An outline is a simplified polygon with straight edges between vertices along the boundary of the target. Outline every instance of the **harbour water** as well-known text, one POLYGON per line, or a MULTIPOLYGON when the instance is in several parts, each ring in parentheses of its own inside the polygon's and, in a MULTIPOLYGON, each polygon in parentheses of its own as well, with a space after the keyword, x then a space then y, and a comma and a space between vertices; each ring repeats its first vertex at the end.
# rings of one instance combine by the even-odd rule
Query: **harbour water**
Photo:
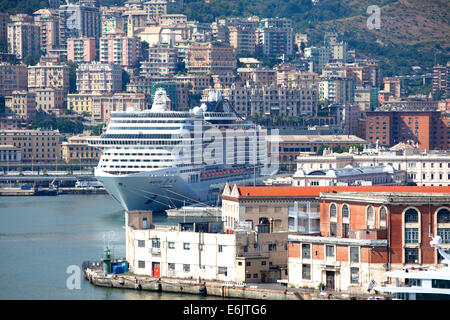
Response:
MULTIPOLYGON (((72 283, 74 266, 81 267, 82 261, 100 261, 105 243, 109 243, 115 258, 125 257, 125 247, 124 210, 109 196, 110 195, 73 195, 0 197, 0 299, 7 300, 11 299, 28 300, 32 299, 49 300, 106 300, 143 299, 155 300, 194 299, 218 299, 218 297, 203 297, 199 296, 114 289, 97 287, 90 284, 81 276, 80 288, 78 289, 67 283, 72 283)), ((178 218, 157 216, 153 218, 155 224, 176 224, 185 218, 178 218)))

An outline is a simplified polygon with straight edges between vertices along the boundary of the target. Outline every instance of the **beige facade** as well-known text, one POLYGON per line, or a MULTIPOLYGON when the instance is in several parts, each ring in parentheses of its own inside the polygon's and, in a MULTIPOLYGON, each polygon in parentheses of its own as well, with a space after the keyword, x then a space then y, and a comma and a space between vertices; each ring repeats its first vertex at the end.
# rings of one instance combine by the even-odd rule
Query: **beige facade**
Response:
POLYGON ((92 95, 92 108, 91 113, 93 122, 97 121, 104 122, 109 122, 110 117, 112 112, 116 112, 125 111, 131 108, 136 111, 141 111, 145 109, 147 105, 147 100, 144 94, 125 92, 122 92, 111 95, 92 95))
POLYGON ((47 52, 51 49, 59 47, 59 15, 57 10, 47 9, 41 9, 33 13, 34 19, 34 23, 40 27, 40 46, 42 51, 47 52))
POLYGON ((30 118, 34 116, 36 112, 36 93, 32 92, 24 91, 13 91, 11 95, 5 97, 5 104, 6 108, 10 110, 11 112, 26 118, 30 118))
POLYGON ((186 67, 189 72, 194 73, 228 74, 230 73, 234 73, 236 66, 235 49, 227 45, 222 45, 210 43, 195 43, 189 46, 186 57, 186 67))
POLYGON ((178 49, 169 45, 161 44, 156 46, 150 47, 148 50, 149 53, 148 60, 141 63, 141 75, 147 77, 158 77, 166 75, 171 75, 175 74, 177 68, 178 60, 178 49))
POLYGON ((0 144, 12 145, 20 149, 22 153, 22 162, 29 162, 38 163, 41 162, 54 162, 61 158, 60 146, 61 136, 58 130, 2 130, 0 133, 0 144))
POLYGON ((68 92, 69 88, 69 66, 62 64, 58 64, 47 62, 41 62, 36 65, 28 67, 28 90, 51 88, 59 89, 66 93, 68 92))
POLYGON ((89 64, 82 64, 77 68, 76 75, 77 79, 76 80, 77 91, 83 94, 92 93, 107 94, 116 92, 122 90, 122 70, 119 65, 111 64, 106 64, 97 62, 93 62, 89 64))
POLYGON ((62 159, 69 163, 95 164, 99 161, 101 156, 101 152, 97 149, 89 146, 87 141, 88 137, 86 136, 73 136, 69 138, 61 144, 62 159))
POLYGON ((255 115, 273 115, 286 116, 315 115, 317 111, 317 91, 313 89, 301 89, 277 86, 275 83, 274 85, 258 87, 254 86, 233 86, 221 90, 223 95, 233 104, 236 111, 246 116, 255 115))
POLYGON ((36 94, 36 109, 41 110, 47 113, 53 113, 58 114, 64 110, 61 109, 65 109, 66 95, 64 91, 59 89, 49 88, 41 89, 39 88, 32 91, 36 94))
POLYGON ((256 50, 256 28, 240 27, 228 27, 229 33, 229 38, 230 46, 236 49, 236 54, 248 54, 253 55, 256 50))

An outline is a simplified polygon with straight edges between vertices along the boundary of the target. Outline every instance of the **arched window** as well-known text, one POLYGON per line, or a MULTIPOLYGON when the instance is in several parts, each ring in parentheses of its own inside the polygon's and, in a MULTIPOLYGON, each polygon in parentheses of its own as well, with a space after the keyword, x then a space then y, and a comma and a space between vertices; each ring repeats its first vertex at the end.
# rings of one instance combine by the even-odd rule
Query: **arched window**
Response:
POLYGON ((446 208, 443 208, 437 211, 437 223, 438 221, 437 230, 437 235, 441 237, 442 243, 446 244, 450 244, 450 229, 448 224, 446 223, 450 223, 450 210, 446 208))
POLYGON ((437 213, 437 222, 440 223, 450 223, 450 210, 443 208, 444 209, 440 209, 437 213))
POLYGON ((344 204, 341 209, 342 223, 342 237, 344 238, 348 238, 349 236, 350 227, 349 220, 349 206, 346 204, 344 204))
POLYGON ((413 223, 418 222, 418 212, 416 209, 410 208, 405 213, 404 222, 407 223, 413 223))
POLYGON ((337 215, 337 208, 336 204, 331 204, 330 207, 330 217, 336 217, 337 215))
POLYGON ((342 218, 348 218, 349 216, 349 208, 347 204, 344 204, 342 207, 342 218))
POLYGON ((387 210, 384 206, 380 208, 379 213, 379 221, 380 227, 385 228, 387 225, 387 210))
POLYGON ((370 206, 367 207, 366 212, 366 223, 368 228, 374 228, 375 226, 375 212, 374 207, 370 205, 370 206))

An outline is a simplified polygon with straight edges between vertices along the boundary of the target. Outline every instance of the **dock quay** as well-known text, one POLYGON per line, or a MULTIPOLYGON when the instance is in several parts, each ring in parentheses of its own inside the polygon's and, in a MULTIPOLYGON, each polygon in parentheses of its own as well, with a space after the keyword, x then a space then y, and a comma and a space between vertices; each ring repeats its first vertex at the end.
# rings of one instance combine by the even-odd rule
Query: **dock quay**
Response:
POLYGON ((119 274, 111 274, 103 275, 102 269, 97 269, 85 268, 83 277, 93 285, 103 287, 139 290, 144 290, 157 292, 180 293, 195 295, 212 296, 234 299, 275 300, 367 300, 370 295, 354 294, 350 294, 338 292, 322 292, 312 289, 296 289, 285 287, 282 289, 269 288, 271 284, 264 284, 269 287, 262 288, 252 284, 250 285, 218 281, 172 278, 158 278, 147 276, 136 275, 127 273, 119 274))
POLYGON ((216 218, 220 218, 221 216, 221 209, 218 207, 206 206, 208 207, 192 206, 184 206, 180 208, 170 209, 166 210, 167 216, 178 217, 199 217, 216 218))
MULTIPOLYGON (((57 194, 107 194, 107 191, 103 188, 84 188, 66 187, 58 188, 57 194)), ((37 196, 36 191, 34 188, 29 189, 13 188, 0 188, 0 196, 37 196)), ((49 188, 41 188, 44 192, 49 190, 49 188)))

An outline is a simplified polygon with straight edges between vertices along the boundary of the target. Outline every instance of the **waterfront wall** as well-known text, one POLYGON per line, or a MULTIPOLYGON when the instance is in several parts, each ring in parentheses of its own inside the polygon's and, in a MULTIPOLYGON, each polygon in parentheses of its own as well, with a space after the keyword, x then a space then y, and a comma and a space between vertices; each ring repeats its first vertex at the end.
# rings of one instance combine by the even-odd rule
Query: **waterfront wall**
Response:
POLYGON ((170 278, 158 278, 138 276, 126 274, 116 275, 111 274, 107 275, 102 275, 101 271, 96 270, 86 269, 84 272, 86 279, 92 284, 97 286, 115 288, 154 291, 158 292, 179 293, 198 295, 203 293, 204 295, 238 299, 273 300, 323 300, 327 299, 354 300, 367 299, 367 296, 349 296, 348 294, 335 292, 331 293, 322 293, 316 290, 305 290, 303 291, 286 289, 282 290, 277 289, 255 288, 228 284, 224 282, 220 282, 189 280, 170 278))

